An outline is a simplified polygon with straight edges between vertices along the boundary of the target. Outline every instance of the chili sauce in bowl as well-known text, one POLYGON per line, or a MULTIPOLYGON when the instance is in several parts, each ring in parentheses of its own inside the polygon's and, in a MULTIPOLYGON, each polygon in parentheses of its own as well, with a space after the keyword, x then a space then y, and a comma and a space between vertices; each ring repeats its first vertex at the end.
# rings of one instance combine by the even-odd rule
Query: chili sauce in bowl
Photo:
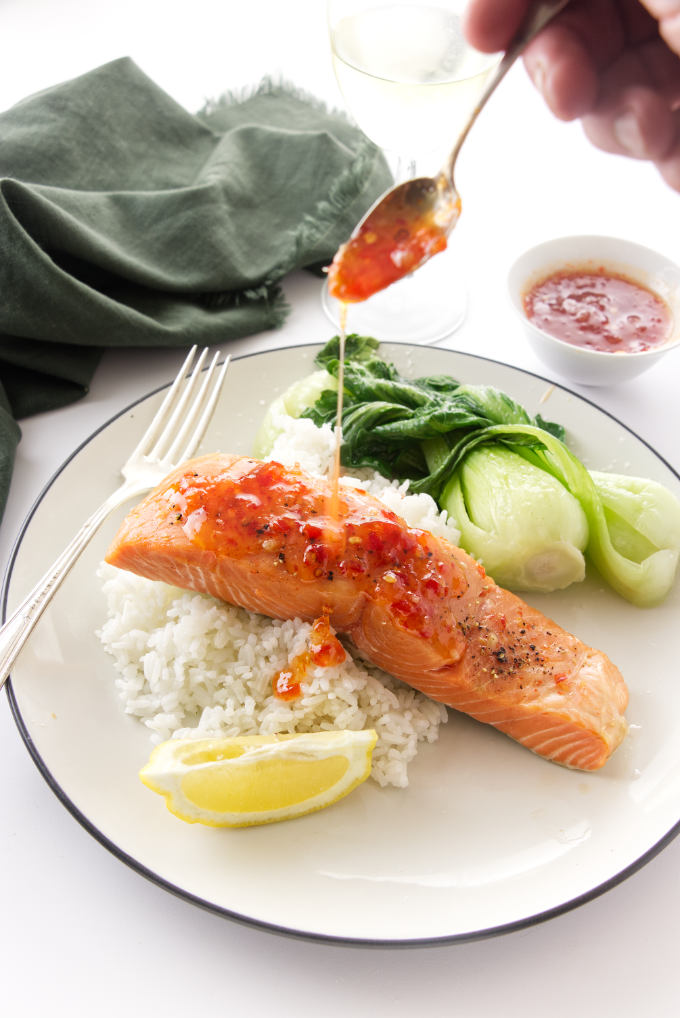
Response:
POLYGON ((631 242, 609 237, 584 236, 562 238, 544 243, 522 255, 514 264, 509 275, 510 296, 533 350, 551 368, 572 381, 593 385, 615 384, 635 376, 648 368, 673 347, 680 344, 680 268, 662 255, 631 242))

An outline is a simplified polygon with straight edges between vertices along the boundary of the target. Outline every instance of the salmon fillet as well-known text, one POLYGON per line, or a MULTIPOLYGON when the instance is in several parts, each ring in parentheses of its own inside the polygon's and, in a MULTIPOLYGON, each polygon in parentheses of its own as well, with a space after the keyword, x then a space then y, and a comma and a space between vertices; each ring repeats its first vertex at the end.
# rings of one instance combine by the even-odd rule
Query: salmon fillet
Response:
POLYGON ((605 654, 586 645, 513 594, 497 586, 476 561, 455 545, 426 531, 414 529, 366 492, 341 486, 339 498, 333 504, 330 482, 281 465, 228 454, 213 454, 190 461, 173 472, 126 517, 105 558, 111 564, 149 578, 211 595, 269 617, 312 621, 326 613, 335 631, 347 635, 365 658, 434 699, 497 728, 541 756, 571 767, 588 770, 600 768, 625 736, 628 693, 620 672, 605 654))

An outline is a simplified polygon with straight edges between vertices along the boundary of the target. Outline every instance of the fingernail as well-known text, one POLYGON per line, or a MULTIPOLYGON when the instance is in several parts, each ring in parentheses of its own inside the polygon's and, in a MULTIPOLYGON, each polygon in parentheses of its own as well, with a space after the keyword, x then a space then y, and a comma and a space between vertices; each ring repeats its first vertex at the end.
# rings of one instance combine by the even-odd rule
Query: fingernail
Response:
POLYGON ((543 93, 546 79, 546 70, 545 65, 542 61, 538 60, 534 62, 532 61, 529 69, 532 82, 539 92, 543 93))
POLYGON ((645 142, 640 129, 638 118, 634 112, 629 111, 620 115, 614 122, 614 132, 616 139, 621 147, 632 156, 640 158, 645 158, 647 154, 645 142))

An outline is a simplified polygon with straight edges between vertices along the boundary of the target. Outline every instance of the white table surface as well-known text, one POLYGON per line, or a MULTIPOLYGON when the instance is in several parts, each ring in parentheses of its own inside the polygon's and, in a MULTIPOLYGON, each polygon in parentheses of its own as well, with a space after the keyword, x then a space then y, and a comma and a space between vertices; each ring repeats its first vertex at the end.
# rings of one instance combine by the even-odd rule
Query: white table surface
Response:
MULTIPOLYGON (((3 776, 3 806, 0 818, 0 998, 5 1015, 277 1014, 303 1016, 389 1015, 393 1018, 431 1013, 510 1018, 534 1010, 555 1015, 672 1015, 680 1003, 680 841, 676 840, 634 875, 584 906, 532 927, 491 939, 426 948, 370 949, 303 941, 236 924, 173 897, 120 863, 82 829, 51 792, 26 752, 3 695, 0 705, 0 772, 3 776)), ((504 297, 505 274, 514 256, 532 243, 565 233, 607 233, 635 239, 680 260, 680 196, 665 188, 651 168, 599 153, 589 147, 578 125, 560 125, 549 116, 519 66, 496 95, 466 145, 458 178, 465 209, 456 237, 472 298, 465 326, 442 345, 502 360, 547 375, 526 345, 504 297)), ((35 91, 122 55, 131 55, 147 73, 191 111, 224 90, 256 84, 265 74, 285 78, 336 105, 342 105, 329 66, 322 0, 195 0, 191 5, 170 0, 0 0, 0 110, 35 91)), ((10 498, 0 534, 0 558, 3 570, 26 512, 58 466, 80 442, 122 408, 174 375, 179 360, 176 351, 107 354, 87 398, 71 407, 25 421, 10 498)), ((680 470, 680 355, 675 355, 633 382, 614 388, 575 388, 621 419, 680 470)), ((332 335, 319 305, 319 282, 301 273, 285 281, 292 308, 289 322, 315 342, 332 335)), ((273 331, 230 344, 233 353, 276 347, 283 336, 273 331)))

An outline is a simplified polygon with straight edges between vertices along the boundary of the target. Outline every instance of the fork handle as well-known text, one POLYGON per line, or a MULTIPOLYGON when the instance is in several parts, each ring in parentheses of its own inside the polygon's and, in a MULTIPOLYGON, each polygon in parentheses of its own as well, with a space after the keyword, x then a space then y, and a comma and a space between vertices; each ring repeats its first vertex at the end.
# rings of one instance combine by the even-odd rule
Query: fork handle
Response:
POLYGON ((82 526, 57 559, 0 629, 0 688, 4 685, 19 654, 45 609, 89 541, 108 516, 133 493, 123 486, 98 507, 82 526))

